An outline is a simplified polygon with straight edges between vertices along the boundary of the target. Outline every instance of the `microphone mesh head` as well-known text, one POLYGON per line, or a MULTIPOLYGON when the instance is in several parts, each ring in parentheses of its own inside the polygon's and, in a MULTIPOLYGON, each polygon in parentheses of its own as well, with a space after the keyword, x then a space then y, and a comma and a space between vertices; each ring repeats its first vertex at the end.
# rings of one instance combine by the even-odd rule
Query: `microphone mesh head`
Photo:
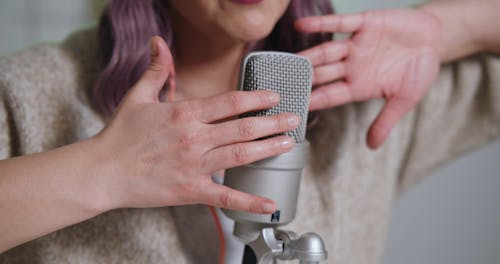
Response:
POLYGON ((240 90, 248 91, 263 90, 268 90, 280 94, 281 100, 278 105, 270 109, 246 113, 241 117, 258 116, 269 116, 287 112, 294 112, 300 119, 300 125, 294 130, 283 134, 291 137, 298 143, 304 141, 306 132, 309 102, 312 84, 312 66, 309 60, 303 57, 288 53, 278 52, 255 52, 247 55, 243 61, 240 76, 240 90))

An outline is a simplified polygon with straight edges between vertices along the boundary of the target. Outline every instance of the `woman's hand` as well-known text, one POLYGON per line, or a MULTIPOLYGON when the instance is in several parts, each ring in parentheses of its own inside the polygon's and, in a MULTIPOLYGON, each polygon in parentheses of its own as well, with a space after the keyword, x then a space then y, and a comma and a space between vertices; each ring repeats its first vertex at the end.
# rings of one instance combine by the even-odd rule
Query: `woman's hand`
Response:
POLYGON ((96 138, 100 143, 103 156, 112 161, 106 174, 108 196, 113 208, 124 207, 153 207, 201 203, 220 207, 257 213, 272 213, 276 210, 274 202, 268 199, 246 194, 215 183, 210 178, 215 172, 280 154, 289 151, 294 143, 292 139, 284 136, 255 141, 259 138, 291 130, 299 124, 298 117, 293 114, 285 114, 269 117, 256 117, 219 122, 245 112, 272 107, 279 102, 279 95, 268 92, 231 92, 209 98, 174 102, 158 102, 158 94, 166 81, 173 64, 168 47, 161 38, 155 36, 152 40, 152 63, 141 79, 131 90, 117 110, 110 123, 96 138))
POLYGON ((440 38, 441 27, 439 21, 433 16, 425 12, 416 10, 383 10, 350 15, 336 15, 304 18, 297 21, 296 26, 299 31, 310 33, 319 33, 323 32, 334 33, 354 33, 351 39, 339 41, 332 41, 312 48, 299 53, 311 60, 314 66, 314 84, 316 88, 311 95, 310 110, 320 110, 353 102, 357 102, 377 98, 386 98, 386 104, 370 127, 367 137, 367 144, 372 148, 377 148, 385 141, 394 125, 422 99, 437 75, 440 62, 437 50, 440 38))

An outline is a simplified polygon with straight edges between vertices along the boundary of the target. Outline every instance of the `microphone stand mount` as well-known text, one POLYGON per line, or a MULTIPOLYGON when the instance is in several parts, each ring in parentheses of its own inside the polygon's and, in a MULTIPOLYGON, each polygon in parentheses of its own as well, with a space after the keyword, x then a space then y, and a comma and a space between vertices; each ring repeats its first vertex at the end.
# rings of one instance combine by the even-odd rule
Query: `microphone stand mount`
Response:
POLYGON ((255 254, 257 259, 257 264, 274 264, 275 259, 290 260, 296 259, 300 261, 300 264, 318 264, 322 261, 326 260, 328 255, 321 237, 314 233, 307 233, 300 236, 291 231, 278 230, 273 227, 266 227, 261 229, 257 239, 247 244, 251 247, 255 254))

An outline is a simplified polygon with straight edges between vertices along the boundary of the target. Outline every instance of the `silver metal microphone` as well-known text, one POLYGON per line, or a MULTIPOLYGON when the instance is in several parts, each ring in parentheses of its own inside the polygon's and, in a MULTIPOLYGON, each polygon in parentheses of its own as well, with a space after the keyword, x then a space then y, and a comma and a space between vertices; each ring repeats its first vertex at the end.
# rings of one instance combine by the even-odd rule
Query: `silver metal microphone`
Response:
POLYGON ((327 252, 320 236, 314 233, 309 233, 299 236, 290 231, 277 230, 276 227, 291 222, 295 217, 302 171, 308 161, 309 145, 305 139, 309 101, 311 90, 313 69, 311 63, 305 58, 293 54, 278 52, 258 52, 248 54, 242 62, 240 72, 239 89, 244 91, 269 90, 280 94, 281 100, 278 105, 270 109, 248 113, 242 116, 268 116, 291 111, 300 117, 300 125, 294 130, 283 134, 295 139, 296 145, 290 152, 249 164, 227 170, 224 179, 224 185, 248 193, 273 199, 277 204, 277 211, 271 215, 264 215, 228 210, 223 210, 226 215, 235 220, 234 234, 247 244, 252 250, 257 264, 272 264, 276 258, 287 260, 299 259, 301 263, 312 264, 327 259, 327 252))
POLYGON ((313 67, 308 59, 294 54, 281 52, 254 52, 249 54, 243 59, 240 70, 239 89, 243 91, 268 90, 280 94, 281 100, 278 105, 270 109, 248 113, 242 116, 269 116, 287 112, 292 112, 299 116, 301 121, 299 126, 295 129, 284 134, 293 138, 298 143, 305 141, 309 101, 312 84, 313 67))
POLYGON ((279 52, 257 52, 249 54, 243 59, 240 70, 239 89, 244 91, 267 90, 280 94, 281 100, 278 105, 270 109, 248 113, 242 116, 268 116, 291 111, 300 117, 300 125, 294 130, 284 134, 296 140, 296 146, 289 152, 281 155, 227 170, 224 179, 224 185, 244 192, 269 198, 277 202, 277 211, 271 215, 264 215, 228 210, 224 210, 225 214, 236 221, 234 234, 247 243, 255 240, 262 228, 286 224, 292 221, 295 217, 297 202, 302 171, 307 161, 309 152, 309 144, 305 139, 309 101, 311 90, 313 69, 309 60, 303 57, 292 54, 279 52))

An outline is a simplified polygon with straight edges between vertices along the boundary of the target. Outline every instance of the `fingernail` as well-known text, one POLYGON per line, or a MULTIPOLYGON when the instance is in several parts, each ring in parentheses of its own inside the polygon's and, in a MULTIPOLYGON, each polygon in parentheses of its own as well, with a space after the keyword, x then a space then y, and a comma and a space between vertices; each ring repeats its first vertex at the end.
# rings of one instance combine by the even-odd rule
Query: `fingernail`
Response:
POLYGON ((299 118, 295 115, 291 115, 293 116, 288 117, 288 122, 289 126, 294 127, 296 127, 299 123, 299 118))
POLYGON ((283 142, 282 140, 280 144, 282 149, 287 149, 291 148, 291 147, 293 144, 292 140, 289 138, 284 139, 283 142))
POLYGON ((273 213, 276 211, 275 207, 273 203, 264 203, 262 206, 262 210, 266 213, 272 214, 273 213))
POLYGON ((270 93, 268 97, 269 101, 275 103, 280 101, 280 97, 279 94, 275 93, 270 93))

